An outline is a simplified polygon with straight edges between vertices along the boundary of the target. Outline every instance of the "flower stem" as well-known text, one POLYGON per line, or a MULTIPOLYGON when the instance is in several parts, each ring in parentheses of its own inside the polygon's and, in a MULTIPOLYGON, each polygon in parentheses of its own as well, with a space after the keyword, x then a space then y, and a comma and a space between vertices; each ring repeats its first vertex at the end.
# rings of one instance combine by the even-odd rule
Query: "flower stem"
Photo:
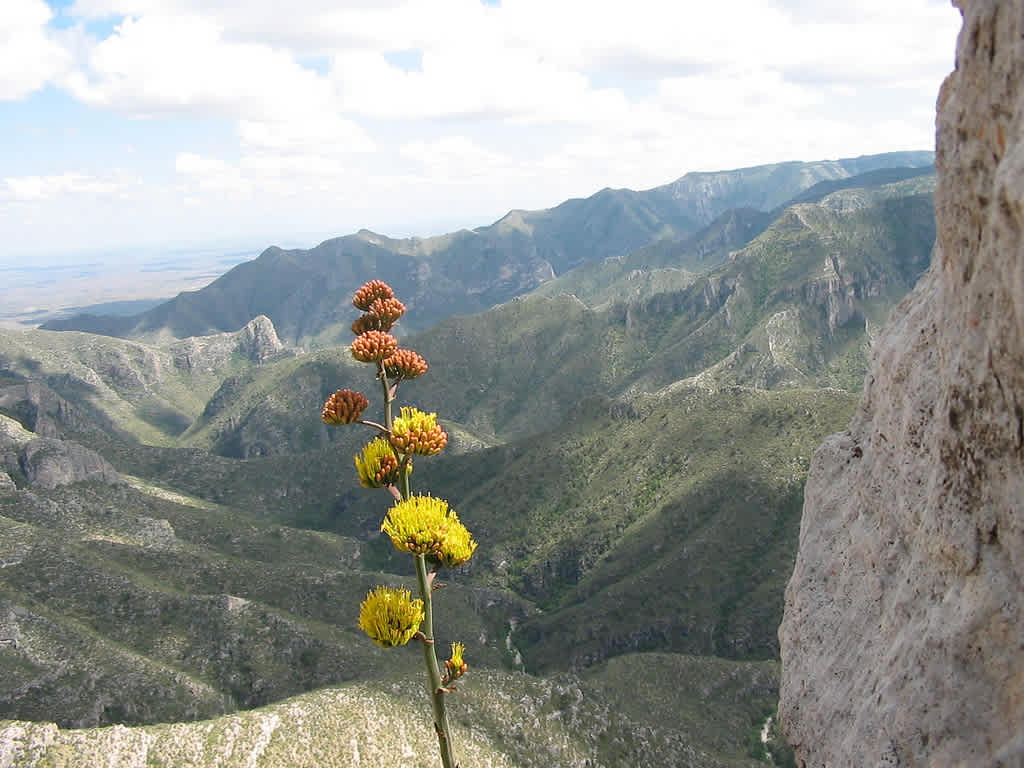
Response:
MULTIPOLYGON (((393 409, 392 404, 396 398, 397 382, 393 385, 389 383, 383 365, 379 364, 378 373, 382 386, 385 404, 385 428, 386 434, 391 435, 393 430, 393 409)), ((397 450, 393 448, 396 458, 400 463, 399 475, 401 484, 399 501, 410 498, 411 492, 410 487, 409 474, 406 470, 410 456, 401 456, 397 450)), ((380 425, 372 424, 371 425, 380 429, 380 425)))
POLYGON ((432 592, 424 554, 414 555, 421 600, 424 604, 424 619, 419 630, 425 635, 422 642, 425 662, 428 675, 428 687, 432 702, 435 730, 438 736, 440 754, 444 768, 457 768, 452 748, 441 674, 435 650, 433 631, 432 592))
POLYGON ((385 372, 382 364, 378 363, 378 375, 381 382, 384 397, 385 407, 385 423, 387 432, 391 433, 393 426, 392 403, 394 399, 394 395, 391 389, 385 372))

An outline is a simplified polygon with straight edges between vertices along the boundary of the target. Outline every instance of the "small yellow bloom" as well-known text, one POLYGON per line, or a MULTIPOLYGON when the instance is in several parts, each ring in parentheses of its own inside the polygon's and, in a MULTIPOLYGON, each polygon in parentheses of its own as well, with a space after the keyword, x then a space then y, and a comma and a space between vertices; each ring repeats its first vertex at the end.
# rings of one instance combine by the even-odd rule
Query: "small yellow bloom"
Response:
POLYGON ((451 658, 445 662, 446 672, 446 682, 451 682, 463 676, 468 669, 468 665, 464 660, 463 655, 465 651, 465 646, 460 642, 451 642, 451 658))
POLYGON ((392 647, 404 645, 417 633, 424 616, 422 599, 411 599, 411 592, 406 589, 398 589, 386 586, 380 586, 368 593, 360 608, 359 626, 370 638, 383 647, 392 647))
MULTIPOLYGON (((394 485, 399 481, 399 462, 395 455, 394 450, 386 438, 378 437, 364 447, 362 453, 354 456, 354 461, 362 486, 371 489, 394 485)), ((406 470, 407 474, 412 472, 412 465, 409 461, 406 470)))
POLYGON ((391 443, 399 452, 423 455, 434 455, 441 452, 448 442, 448 434, 436 423, 437 413, 424 413, 415 408, 402 407, 400 416, 394 420, 392 427, 391 443))
POLYGON ((396 549, 416 555, 430 555, 438 558, 443 565, 453 568, 468 561, 478 546, 469 531, 459 520, 455 511, 450 509, 446 501, 426 495, 416 495, 395 504, 389 511, 380 529, 390 537, 396 549))

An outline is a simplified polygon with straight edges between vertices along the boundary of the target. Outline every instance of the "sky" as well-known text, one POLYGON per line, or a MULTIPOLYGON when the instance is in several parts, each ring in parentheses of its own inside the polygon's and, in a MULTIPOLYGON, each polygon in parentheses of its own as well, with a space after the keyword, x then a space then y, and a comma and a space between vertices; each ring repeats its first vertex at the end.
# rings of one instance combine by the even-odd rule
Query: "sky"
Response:
POLYGON ((934 147, 934 110, 939 83, 952 68, 961 14, 946 0, 616 0, 153 0, 2 0, 0 38, 0 264, 69 259, 90 253, 148 248, 306 246, 365 227, 391 236, 428 235, 491 223, 512 208, 544 208, 609 187, 651 188, 698 170, 721 170, 789 160, 817 160, 934 147))

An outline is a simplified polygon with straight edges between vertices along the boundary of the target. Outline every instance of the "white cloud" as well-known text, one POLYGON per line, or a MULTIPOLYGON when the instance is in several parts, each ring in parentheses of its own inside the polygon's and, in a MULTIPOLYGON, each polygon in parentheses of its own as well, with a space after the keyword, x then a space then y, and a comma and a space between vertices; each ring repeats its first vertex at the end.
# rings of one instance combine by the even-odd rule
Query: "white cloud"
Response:
POLYGON ((62 73, 70 62, 70 56, 46 28, 53 14, 43 0, 6 0, 0 19, 0 101, 20 99, 39 89, 62 73))
POLYGON ((504 178, 515 173, 514 165, 507 157, 480 146, 464 136, 451 136, 432 141, 416 140, 400 147, 400 154, 409 159, 422 170, 425 177, 437 183, 464 183, 471 180, 504 178))
POLYGON ((297 64, 289 53, 258 44, 225 42, 219 25, 202 16, 146 16, 136 19, 126 18, 113 35, 98 43, 88 55, 88 71, 78 73, 67 82, 73 94, 85 103, 145 116, 174 113, 198 117, 215 116, 254 120, 310 119, 334 111, 334 93, 329 82, 297 64))
POLYGON ((249 200, 253 195, 253 187, 243 176, 239 168, 220 159, 187 152, 179 152, 175 158, 175 170, 183 177, 182 198, 194 201, 202 200, 204 195, 208 197, 210 202, 221 200, 249 200))
POLYGON ((246 120, 240 121, 238 131, 243 147, 252 150, 271 151, 290 155, 367 153, 376 150, 376 144, 357 123, 329 114, 316 119, 285 121, 261 122, 246 120))
POLYGON ((502 120, 522 122, 587 122, 602 119, 610 113, 620 112, 627 106, 620 92, 611 89, 593 90, 585 74, 553 66, 529 51, 521 49, 499 50, 479 41, 468 40, 444 50, 423 52, 422 72, 406 72, 388 63, 381 52, 359 51, 335 56, 332 63, 332 74, 338 85, 343 109, 359 114, 381 119, 423 119, 456 118, 502 120))
POLYGON ((129 172, 117 171, 102 177, 82 173, 72 172, 43 176, 5 177, 0 192, 0 197, 16 202, 38 202, 77 197, 128 199, 142 185, 142 181, 129 172))

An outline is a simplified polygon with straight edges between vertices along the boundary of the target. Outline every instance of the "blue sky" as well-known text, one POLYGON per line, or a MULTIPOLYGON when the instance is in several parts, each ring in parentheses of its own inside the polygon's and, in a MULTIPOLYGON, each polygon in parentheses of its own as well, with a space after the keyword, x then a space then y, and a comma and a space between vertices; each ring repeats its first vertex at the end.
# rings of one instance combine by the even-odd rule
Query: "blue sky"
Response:
POLYGON ((609 186, 641 189, 669 182, 691 170, 717 170, 792 159, 811 160, 934 146, 934 103, 941 80, 952 67, 960 16, 947 0, 719 0, 715 3, 573 0, 253 0, 6 0, 0 20, 0 234, 6 247, 1 263, 73 258, 81 253, 134 248, 306 245, 365 227, 393 235, 429 234, 488 223, 512 208, 541 208, 609 186))

